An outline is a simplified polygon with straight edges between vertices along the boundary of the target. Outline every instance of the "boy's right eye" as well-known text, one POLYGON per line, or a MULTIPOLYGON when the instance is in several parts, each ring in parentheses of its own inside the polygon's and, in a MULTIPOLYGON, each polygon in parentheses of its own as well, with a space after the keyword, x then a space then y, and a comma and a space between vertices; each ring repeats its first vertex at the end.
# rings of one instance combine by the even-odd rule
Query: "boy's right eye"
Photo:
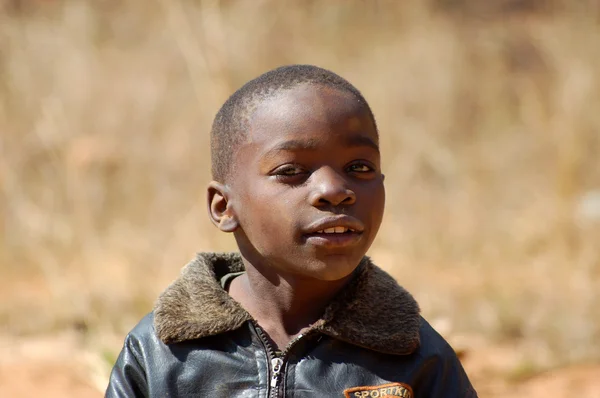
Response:
POLYGON ((308 171, 301 167, 294 165, 284 165, 273 170, 270 174, 274 176, 279 180, 283 182, 295 182, 296 180, 303 179, 308 175, 308 171))
POLYGON ((283 167, 276 169, 273 174, 277 175, 288 176, 292 176, 300 174, 304 172, 304 170, 299 167, 295 166, 283 166, 283 167))

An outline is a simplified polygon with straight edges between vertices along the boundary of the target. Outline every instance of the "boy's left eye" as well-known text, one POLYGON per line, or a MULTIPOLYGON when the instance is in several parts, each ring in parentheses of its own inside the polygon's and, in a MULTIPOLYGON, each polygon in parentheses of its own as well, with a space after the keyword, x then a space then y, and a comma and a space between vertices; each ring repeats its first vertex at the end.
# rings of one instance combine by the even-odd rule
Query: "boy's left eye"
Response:
POLYGON ((363 163, 356 163, 358 164, 353 164, 348 167, 348 171, 353 172, 357 172, 362 173, 369 172, 373 171, 373 168, 363 163))

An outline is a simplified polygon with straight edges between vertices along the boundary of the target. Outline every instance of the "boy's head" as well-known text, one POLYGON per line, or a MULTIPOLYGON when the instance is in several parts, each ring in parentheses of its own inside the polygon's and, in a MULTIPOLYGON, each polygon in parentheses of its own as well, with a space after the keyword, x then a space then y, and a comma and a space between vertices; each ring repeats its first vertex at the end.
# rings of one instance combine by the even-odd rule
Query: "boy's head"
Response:
POLYGON ((243 86, 226 101, 216 116, 211 133, 211 147, 213 180, 208 189, 209 211, 212 221, 223 231, 234 232, 242 256, 252 265, 298 276, 328 280, 345 278, 355 269, 374 239, 382 219, 385 196, 381 171, 377 128, 370 108, 358 90, 348 82, 332 72, 314 66, 295 65, 278 68, 262 75, 243 86))
POLYGON ((370 108, 360 92, 350 83, 333 72, 311 65, 290 65, 271 70, 248 82, 229 97, 227 101, 221 107, 214 120, 211 132, 211 154, 213 179, 225 183, 233 165, 236 165, 232 161, 239 146, 247 137, 248 132, 253 114, 259 104, 277 94, 303 84, 333 88, 352 95, 365 107, 375 126, 375 120, 370 108))

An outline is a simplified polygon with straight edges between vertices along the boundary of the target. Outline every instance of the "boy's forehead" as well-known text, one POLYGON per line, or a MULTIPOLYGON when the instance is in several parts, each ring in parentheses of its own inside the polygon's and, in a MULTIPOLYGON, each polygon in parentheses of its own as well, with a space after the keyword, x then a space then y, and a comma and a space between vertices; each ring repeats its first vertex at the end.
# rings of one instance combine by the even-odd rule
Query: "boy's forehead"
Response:
POLYGON ((307 133, 321 131, 346 133, 351 132, 370 132, 376 136, 375 127, 365 106, 352 94, 330 87, 305 84, 278 93, 260 103, 255 110, 250 121, 249 141, 255 143, 288 135, 306 135, 307 133))

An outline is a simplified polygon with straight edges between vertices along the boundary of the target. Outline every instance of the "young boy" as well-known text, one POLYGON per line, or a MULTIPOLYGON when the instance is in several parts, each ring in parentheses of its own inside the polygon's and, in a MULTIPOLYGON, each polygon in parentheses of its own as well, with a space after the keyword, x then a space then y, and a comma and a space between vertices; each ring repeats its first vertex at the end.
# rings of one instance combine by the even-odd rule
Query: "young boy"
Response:
POLYGON ((296 65, 277 68, 247 83, 227 100, 216 116, 211 133, 212 172, 214 180, 208 186, 208 212, 213 224, 222 231, 234 234, 240 254, 202 253, 184 268, 180 277, 160 296, 153 312, 144 318, 127 337, 111 376, 106 397, 445 397, 477 397, 452 348, 421 318, 416 301, 386 273, 364 256, 377 234, 382 219, 385 195, 375 119, 365 99, 356 88, 336 74, 314 66, 296 65))

